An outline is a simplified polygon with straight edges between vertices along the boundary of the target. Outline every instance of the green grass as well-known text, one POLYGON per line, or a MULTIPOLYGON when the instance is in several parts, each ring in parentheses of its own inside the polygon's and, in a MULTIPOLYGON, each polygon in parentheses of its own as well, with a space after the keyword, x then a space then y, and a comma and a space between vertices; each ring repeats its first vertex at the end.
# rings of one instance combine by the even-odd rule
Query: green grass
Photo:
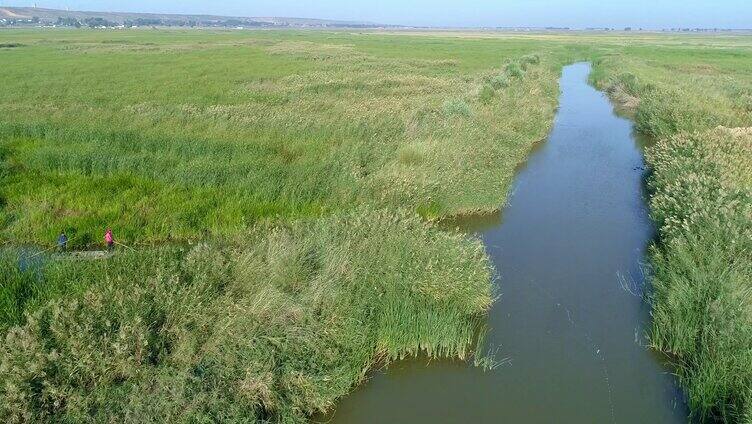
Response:
POLYGON ((299 421, 328 410, 375 366, 420 353, 433 357, 470 358, 481 320, 491 301, 491 266, 479 240, 437 229, 429 221, 455 214, 495 210, 503 203, 515 170, 533 143, 545 137, 555 112, 558 73, 568 53, 560 51, 539 62, 529 60, 545 43, 527 40, 514 41, 286 32, 128 31, 123 33, 10 31, 0 33, 0 41, 21 42, 23 47, 2 52, 7 68, 0 78, 1 237, 10 246, 3 254, 0 287, 0 325, 6 338, 0 356, 0 414, 12 421, 108 421, 126 416, 128 421, 299 421), (19 245, 51 246, 60 230, 68 232, 72 249, 98 246, 105 227, 112 227, 118 240, 136 248, 96 262, 41 255, 24 272, 18 269, 19 245), (498 86, 489 83, 508 63, 526 63, 526 74, 498 86))
MULTIPOLYGON (((436 357, 469 357, 477 327, 490 303, 489 267, 481 242, 427 226, 418 219, 386 213, 359 211, 347 215, 285 225, 261 225, 249 233, 218 245, 200 244, 191 248, 166 247, 137 252, 124 252, 105 260, 51 260, 40 265, 41 270, 3 275, 3 290, 24 287, 26 320, 4 308, 3 325, 19 324, 8 331, 0 351, 0 414, 9 422, 65 422, 126 420, 130 422, 163 421, 301 421, 313 414, 326 411, 375 365, 420 352, 436 357)), ((14 269, 8 256, 3 256, 4 269, 14 269)))
POLYGON ((510 185, 512 168, 522 160, 531 143, 546 136, 556 103, 556 80, 563 58, 553 54, 546 63, 530 62, 528 54, 544 45, 531 41, 480 43, 462 39, 302 33, 217 33, 136 31, 118 34, 75 31, 41 32, 2 32, 0 39, 23 42, 25 47, 3 52, 5 69, 0 79, 0 133, 16 171, 1 187, 5 201, 3 238, 19 243, 48 244, 63 227, 74 233, 72 244, 84 246, 98 241, 105 225, 127 242, 187 241, 205 236, 226 236, 268 217, 296 218, 320 216, 364 203, 377 208, 403 207, 417 211, 436 204, 435 216, 497 209, 510 185), (487 76, 524 57, 529 72, 498 93, 488 91, 487 76))
POLYGON ((682 381, 688 389, 690 405, 700 416, 726 422, 750 422, 752 403, 752 273, 752 132, 748 130, 746 135, 734 135, 727 129, 673 137, 659 144, 648 157, 656 172, 650 183, 655 192, 650 203, 660 226, 662 241, 652 254, 655 271, 654 316, 652 339, 655 346, 675 358, 682 381))

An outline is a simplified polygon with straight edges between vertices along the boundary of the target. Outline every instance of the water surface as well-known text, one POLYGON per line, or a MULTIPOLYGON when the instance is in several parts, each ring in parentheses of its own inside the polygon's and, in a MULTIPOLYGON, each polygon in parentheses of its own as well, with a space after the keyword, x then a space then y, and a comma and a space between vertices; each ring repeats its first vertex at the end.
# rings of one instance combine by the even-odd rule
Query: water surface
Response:
POLYGON ((615 423, 686 423, 687 412, 674 380, 657 356, 644 346, 644 334, 649 323, 648 308, 638 295, 645 283, 642 271, 647 246, 655 233, 643 198, 643 159, 629 120, 617 116, 607 98, 586 83, 591 68, 587 63, 565 67, 561 81, 560 107, 549 139, 536 150, 517 176, 509 202, 501 214, 462 225, 480 234, 498 271, 501 297, 489 313, 489 346, 498 347, 497 358, 508 358, 508 364, 487 372, 461 362, 412 360, 400 362, 379 373, 339 404, 330 421, 341 423, 615 423))

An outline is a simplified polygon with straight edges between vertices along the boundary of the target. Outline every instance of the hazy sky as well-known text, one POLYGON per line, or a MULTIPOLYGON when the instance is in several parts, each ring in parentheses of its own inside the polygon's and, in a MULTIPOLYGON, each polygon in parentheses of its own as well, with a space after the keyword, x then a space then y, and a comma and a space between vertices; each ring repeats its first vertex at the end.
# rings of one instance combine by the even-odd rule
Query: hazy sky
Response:
POLYGON ((580 28, 585 27, 622 27, 627 26, 651 28, 688 27, 752 28, 752 0, 512 0, 375 0, 365 1, 343 0, 216 0, 210 1, 188 0, 135 0, 125 1, 103 0, 0 0, 0 5, 32 6, 81 10, 177 13, 201 13, 240 16, 274 16, 320 18, 367 21, 391 24, 446 26, 564 26, 580 28))

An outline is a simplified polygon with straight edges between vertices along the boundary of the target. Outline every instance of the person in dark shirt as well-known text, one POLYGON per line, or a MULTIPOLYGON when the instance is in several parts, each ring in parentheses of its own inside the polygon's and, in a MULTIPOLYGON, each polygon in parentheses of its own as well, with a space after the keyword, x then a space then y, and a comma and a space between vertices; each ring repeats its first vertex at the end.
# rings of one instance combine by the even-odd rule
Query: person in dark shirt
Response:
POLYGON ((67 249, 68 238, 65 232, 66 231, 62 231, 57 240, 58 250, 61 252, 65 252, 67 249))

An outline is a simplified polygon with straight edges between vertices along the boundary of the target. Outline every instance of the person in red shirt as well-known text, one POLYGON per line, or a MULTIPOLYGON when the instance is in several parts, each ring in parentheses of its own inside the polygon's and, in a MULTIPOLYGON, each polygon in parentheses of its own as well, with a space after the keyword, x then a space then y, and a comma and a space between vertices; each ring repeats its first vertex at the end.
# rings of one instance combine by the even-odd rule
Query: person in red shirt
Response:
POLYGON ((108 252, 114 250, 114 239, 111 228, 107 228, 107 229, 104 236, 104 240, 106 244, 108 252))

